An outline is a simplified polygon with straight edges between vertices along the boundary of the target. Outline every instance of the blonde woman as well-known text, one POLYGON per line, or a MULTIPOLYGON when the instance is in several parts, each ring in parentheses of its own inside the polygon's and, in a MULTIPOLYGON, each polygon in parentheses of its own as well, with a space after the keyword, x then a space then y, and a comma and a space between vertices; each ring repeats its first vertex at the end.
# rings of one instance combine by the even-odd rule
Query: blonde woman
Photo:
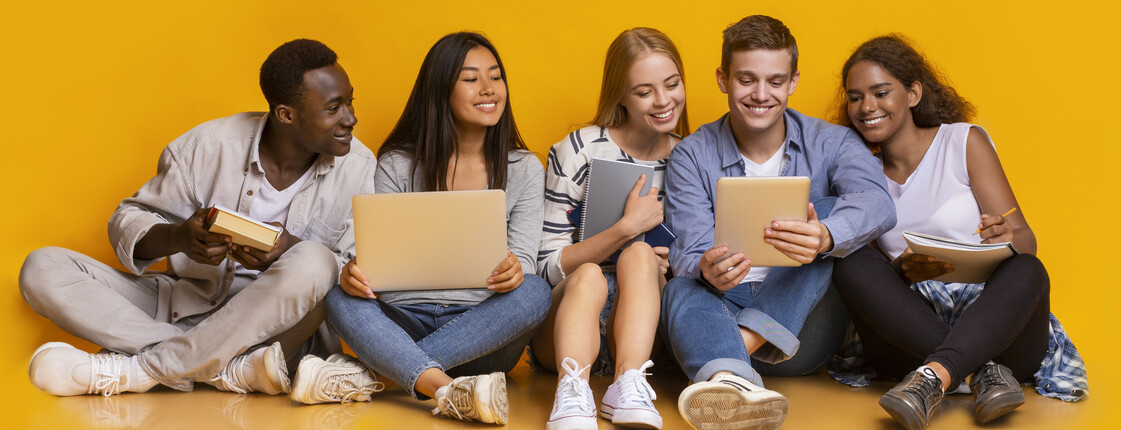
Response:
POLYGON ((554 405, 547 429, 597 429, 596 408, 588 380, 590 372, 615 374, 615 380, 604 395, 598 414, 618 425, 660 428, 663 421, 651 402, 656 396, 645 378, 656 337, 662 287, 668 267, 668 249, 630 241, 663 221, 664 176, 666 160, 675 144, 688 132, 682 62, 674 44, 660 31, 648 28, 635 28, 622 32, 608 48, 598 108, 592 124, 572 133, 551 148, 546 171, 545 218, 537 272, 554 286, 552 305, 548 317, 531 344, 534 359, 540 366, 560 373, 554 405), (594 157, 654 166, 655 174, 639 178, 628 197, 623 217, 607 230, 575 243, 579 227, 569 221, 568 213, 584 200, 590 160, 594 157), (652 185, 645 197, 638 195, 646 180, 652 185), (622 248, 616 264, 611 264, 608 258, 622 248))

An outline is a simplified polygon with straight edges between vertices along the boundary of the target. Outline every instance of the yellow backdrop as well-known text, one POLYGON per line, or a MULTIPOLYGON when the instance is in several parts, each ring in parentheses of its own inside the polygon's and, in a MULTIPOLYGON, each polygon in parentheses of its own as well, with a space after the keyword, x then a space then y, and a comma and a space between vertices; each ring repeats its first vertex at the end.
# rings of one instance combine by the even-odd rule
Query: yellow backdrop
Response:
MULTIPOLYGON (((1112 333, 1119 326, 1113 313, 1120 284, 1112 274, 1111 236, 1117 235, 1114 169, 1118 163, 1118 85, 1112 84, 1118 10, 1104 2, 991 2, 958 1, 876 4, 836 1, 807 4, 796 2, 701 2, 629 1, 603 5, 601 1, 573 0, 557 2, 347 1, 268 1, 135 2, 117 7, 104 2, 21 2, 6 5, 0 23, 4 60, 0 72, 6 85, 0 115, 3 137, 3 245, 0 254, 0 334, 6 354, 0 355, 0 400, 11 408, 38 394, 27 381, 26 362, 35 346, 50 340, 75 340, 32 312, 18 294, 17 275, 25 255, 35 248, 56 244, 117 264, 106 238, 106 223, 114 207, 153 174, 158 154, 169 141, 200 122, 242 111, 267 109, 257 84, 257 69, 267 54, 281 43, 301 36, 321 40, 337 51, 356 89, 358 124, 355 134, 375 150, 399 115, 427 48, 445 32, 481 30, 497 45, 507 67, 513 109, 531 149, 540 153, 593 114, 605 49, 617 32, 635 26, 657 27, 672 36, 684 57, 692 126, 712 121, 726 110, 726 102, 714 84, 722 28, 744 16, 761 12, 783 20, 800 41, 802 78, 790 106, 814 116, 828 115, 839 84, 839 67, 851 50, 869 36, 900 31, 912 38, 944 70, 958 90, 979 107, 979 121, 993 137, 1022 209, 1035 229, 1052 282, 1052 306, 1089 363, 1092 388, 1085 415, 1104 422, 1121 380, 1112 333)), ((33 405, 16 414, 17 427, 44 422, 33 405)))

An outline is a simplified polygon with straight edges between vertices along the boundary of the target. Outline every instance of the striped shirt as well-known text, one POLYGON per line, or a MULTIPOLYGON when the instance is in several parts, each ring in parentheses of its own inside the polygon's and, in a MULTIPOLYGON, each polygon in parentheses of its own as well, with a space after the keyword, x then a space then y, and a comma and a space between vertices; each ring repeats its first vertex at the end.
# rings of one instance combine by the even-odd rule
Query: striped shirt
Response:
MULTIPOLYGON (((562 140, 551 147, 548 155, 546 172, 543 234, 537 258, 537 273, 554 287, 566 278, 560 265, 562 248, 575 242, 579 235, 578 227, 568 219, 568 213, 584 200, 591 159, 596 158, 623 161, 655 167, 651 185, 659 188, 658 201, 664 198, 664 184, 666 159, 650 161, 636 159, 624 152, 612 139, 606 128, 595 126, 587 126, 569 134, 562 140)), ((613 267, 612 263, 606 261, 602 266, 613 267)))

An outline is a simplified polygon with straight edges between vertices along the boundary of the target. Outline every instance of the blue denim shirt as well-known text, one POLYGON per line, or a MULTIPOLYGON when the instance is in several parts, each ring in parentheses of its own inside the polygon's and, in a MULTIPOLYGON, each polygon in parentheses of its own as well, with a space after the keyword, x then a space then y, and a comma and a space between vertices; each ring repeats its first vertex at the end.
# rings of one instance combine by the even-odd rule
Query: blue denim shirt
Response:
MULTIPOLYGON (((810 197, 822 223, 826 225, 832 235, 834 246, 829 255, 843 258, 892 228, 896 222, 894 204, 887 190, 881 162, 871 153, 852 130, 804 115, 790 108, 784 113, 787 143, 781 176, 805 176, 811 178, 810 197)), ((715 225, 714 208, 717 179, 726 176, 745 176, 745 167, 732 132, 729 118, 726 113, 722 118, 701 127, 677 145, 669 158, 666 177, 666 221, 677 237, 670 249, 670 262, 676 276, 687 276, 704 281, 698 264, 702 254, 713 246, 715 225)), ((833 263, 819 259, 815 263, 798 268, 776 268, 767 276, 788 279, 787 271, 829 272, 833 263)), ((806 274, 813 278, 821 278, 823 273, 806 274)))

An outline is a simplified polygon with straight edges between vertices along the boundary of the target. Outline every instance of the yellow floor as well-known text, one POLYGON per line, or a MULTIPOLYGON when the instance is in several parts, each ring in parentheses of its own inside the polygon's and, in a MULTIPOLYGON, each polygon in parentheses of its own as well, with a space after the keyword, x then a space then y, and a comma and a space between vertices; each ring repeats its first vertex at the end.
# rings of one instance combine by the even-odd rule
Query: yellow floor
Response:
MULTIPOLYGON (((492 428, 484 425, 464 423, 430 415, 433 401, 417 402, 396 386, 376 395, 373 402, 356 404, 307 406, 292 404, 286 396, 242 395, 220 392, 200 384, 193 393, 181 393, 163 389, 143 394, 127 394, 106 398, 95 396, 60 398, 37 392, 25 379, 7 394, 19 399, 15 405, 8 404, 8 421, 17 428, 46 429, 67 428, 218 429, 429 429, 492 428)), ((850 389, 834 382, 822 374, 800 378, 766 378, 767 386, 782 393, 790 400, 790 411, 784 429, 898 429, 877 404, 877 398, 892 385, 881 381, 866 389, 850 389)), ((939 408, 930 430, 973 428, 1060 429, 1108 428, 1113 426, 1092 423, 1091 412, 1110 405, 1096 404, 1094 397, 1075 405, 1041 397, 1028 389, 1028 403, 1006 417, 982 427, 972 421, 972 396, 948 396, 939 408)), ((553 374, 532 372, 522 363, 508 376, 508 390, 511 407, 509 428, 542 429, 550 411, 556 380, 553 374)), ((650 379, 659 396, 656 403, 668 429, 688 429, 676 410, 676 395, 686 384, 685 378, 676 372, 668 375, 656 375, 650 379)), ((591 385, 598 397, 611 381, 605 377, 593 377, 591 385)), ((608 422, 600 420, 600 429, 613 428, 608 422)))

